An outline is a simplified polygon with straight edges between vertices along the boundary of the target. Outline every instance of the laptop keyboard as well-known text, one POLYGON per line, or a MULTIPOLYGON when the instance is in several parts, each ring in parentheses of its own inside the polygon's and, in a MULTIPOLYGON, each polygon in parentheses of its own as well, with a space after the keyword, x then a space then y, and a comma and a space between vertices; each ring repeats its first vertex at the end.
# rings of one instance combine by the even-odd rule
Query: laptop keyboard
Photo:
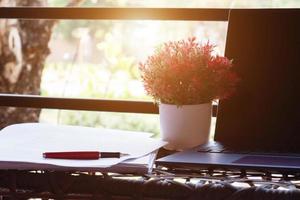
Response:
POLYGON ((293 156, 300 157, 300 153, 295 153, 294 151, 290 151, 286 149, 282 150, 263 150, 258 148, 249 150, 233 148, 229 148, 217 142, 210 142, 197 148, 196 151, 204 153, 204 152, 209 153, 227 153, 242 154, 261 155, 267 155, 286 156, 293 156))

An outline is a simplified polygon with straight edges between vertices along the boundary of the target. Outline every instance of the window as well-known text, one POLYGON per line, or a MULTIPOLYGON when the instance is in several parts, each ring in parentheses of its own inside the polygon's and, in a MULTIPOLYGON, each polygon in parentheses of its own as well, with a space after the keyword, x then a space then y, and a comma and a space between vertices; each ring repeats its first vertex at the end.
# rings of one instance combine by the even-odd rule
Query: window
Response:
MULTIPOLYGON (((165 41, 183 39, 195 35, 201 42, 210 42, 217 45, 217 52, 222 55, 224 52, 227 24, 226 20, 207 21, 161 20, 117 20, 58 20, 50 34, 49 47, 51 52, 43 64, 40 90, 42 96, 107 99, 138 100, 152 100, 144 93, 137 69, 138 62, 145 60, 158 45, 165 41)), ((71 6, 92 7, 138 7, 195 8, 267 8, 290 7, 300 7, 300 2, 296 0, 253 0, 249 1, 225 0, 208 0, 202 1, 194 0, 186 1, 176 0, 172 1, 164 0, 141 1, 137 0, 102 1, 96 0, 84 1, 80 4, 76 4, 77 1, 41 0, 39 4, 29 6, 42 6, 63 7, 67 5, 71 6)), ((158 116, 146 114, 126 114, 122 113, 63 111, 43 109, 40 115, 40 121, 44 122, 82 125, 147 131, 159 133, 158 116)), ((23 27, 30 23, 37 25, 39 21, 25 20, 17 21, 13 19, 8 20, 0 19, 0 25, 10 29, 4 34, 12 34, 15 51, 12 55, 24 63, 24 59, 34 59, 34 55, 20 55, 17 45, 21 38, 23 46, 26 36, 18 28, 23 27)), ((0 92, 33 94, 29 87, 23 91, 12 88, 0 92)), ((32 29, 30 41, 35 37, 31 45, 43 39, 44 35, 40 35, 32 29)), ((27 6, 23 1, 16 5, 11 2, 0 6, 27 6)), ((26 64, 22 66, 29 71, 35 67, 26 64)), ((36 47, 31 49, 35 51, 40 49, 36 47)), ((0 63, 4 66, 7 63, 0 63)))

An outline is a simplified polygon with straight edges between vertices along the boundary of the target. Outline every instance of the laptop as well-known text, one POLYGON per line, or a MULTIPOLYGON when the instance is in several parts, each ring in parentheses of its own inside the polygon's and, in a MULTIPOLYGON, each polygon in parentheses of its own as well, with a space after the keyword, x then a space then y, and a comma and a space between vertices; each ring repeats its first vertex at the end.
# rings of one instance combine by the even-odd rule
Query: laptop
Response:
POLYGON ((233 59, 234 66, 233 70, 237 72, 241 79, 235 94, 228 99, 219 101, 214 141, 189 150, 173 154, 157 160, 156 164, 164 166, 191 167, 211 167, 264 170, 280 171, 291 171, 300 172, 300 94, 300 9, 238 9, 230 11, 225 53, 228 58, 233 59))

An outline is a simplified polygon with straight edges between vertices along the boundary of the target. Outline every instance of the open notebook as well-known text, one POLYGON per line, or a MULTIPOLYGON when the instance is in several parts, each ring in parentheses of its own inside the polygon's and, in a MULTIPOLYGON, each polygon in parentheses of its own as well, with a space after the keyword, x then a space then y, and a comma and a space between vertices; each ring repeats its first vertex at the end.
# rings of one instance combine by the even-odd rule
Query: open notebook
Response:
POLYGON ((131 172, 138 167, 148 170, 148 165, 153 159, 156 150, 166 144, 158 139, 150 138, 151 134, 143 132, 126 131, 107 129, 83 127, 79 126, 53 125, 38 123, 25 123, 12 125, 5 128, 0 131, 0 169, 26 169, 71 170, 106 171, 131 172), (42 157, 43 152, 49 152, 52 151, 97 151, 120 152, 130 154, 120 158, 103 158, 96 160, 74 160, 52 159, 46 159, 42 157))
POLYGON ((0 161, 0 169, 26 170, 44 170, 67 171, 77 171, 100 172, 106 172, 117 173, 140 174, 144 174, 151 173, 153 168, 157 153, 158 149, 144 156, 138 158, 134 158, 126 160, 114 165, 107 167, 71 167, 61 166, 49 164, 44 164, 27 162, 11 161, 0 161))

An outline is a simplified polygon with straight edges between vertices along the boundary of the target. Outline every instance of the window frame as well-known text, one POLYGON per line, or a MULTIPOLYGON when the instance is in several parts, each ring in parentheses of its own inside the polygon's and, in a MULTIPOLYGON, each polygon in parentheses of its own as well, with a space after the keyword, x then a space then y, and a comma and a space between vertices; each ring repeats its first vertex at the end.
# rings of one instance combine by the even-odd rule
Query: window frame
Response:
MULTIPOLYGON (((228 21, 229 13, 230 9, 212 8, 101 8, 65 7, 0 7, 0 19, 45 19, 84 20, 173 20, 196 21, 228 21)), ((158 110, 157 106, 150 101, 113 100, 104 99, 74 98, 46 97, 36 95, 16 94, 8 94, 2 93, 0 96, 0 106, 23 107, 57 109, 77 110, 94 111, 119 112, 157 114, 158 110)), ((217 106, 214 104, 213 111, 213 116, 216 116, 217 106)))

